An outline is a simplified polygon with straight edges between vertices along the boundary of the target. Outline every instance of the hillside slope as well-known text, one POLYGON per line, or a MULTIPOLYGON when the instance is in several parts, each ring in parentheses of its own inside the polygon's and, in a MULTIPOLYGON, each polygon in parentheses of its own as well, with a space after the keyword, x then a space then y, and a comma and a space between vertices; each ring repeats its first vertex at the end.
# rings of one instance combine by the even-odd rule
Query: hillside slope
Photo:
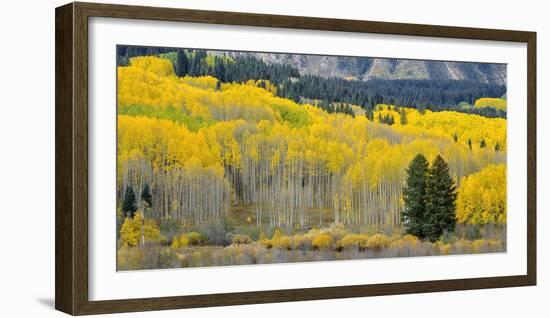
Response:
MULTIPOLYGON (((269 63, 289 64, 297 68, 303 74, 318 75, 326 78, 330 77, 351 78, 362 80, 367 80, 376 78, 383 79, 421 79, 444 80, 468 80, 491 84, 506 85, 506 66, 502 64, 474 63, 443 62, 437 61, 393 59, 364 57, 340 57, 313 55, 269 53, 254 53, 254 55, 269 63)), ((245 52, 229 52, 224 54, 235 57, 250 54, 245 52)), ((222 53, 210 50, 210 54, 222 54, 222 53)))

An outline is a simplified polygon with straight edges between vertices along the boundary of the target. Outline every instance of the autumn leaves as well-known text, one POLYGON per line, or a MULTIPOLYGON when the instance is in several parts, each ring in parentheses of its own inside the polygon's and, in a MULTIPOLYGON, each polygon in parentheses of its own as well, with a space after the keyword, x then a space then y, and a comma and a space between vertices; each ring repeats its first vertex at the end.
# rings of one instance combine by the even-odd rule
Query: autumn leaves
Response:
POLYGON ((152 217, 159 219, 173 219, 186 225, 215 220, 227 214, 231 205, 252 205, 255 225, 268 224, 274 227, 310 226, 323 221, 311 218, 310 209, 330 209, 333 221, 350 224, 400 227, 402 207, 408 202, 402 188, 406 177, 405 169, 416 154, 421 153, 431 162, 440 153, 449 165, 449 176, 459 188, 457 211, 458 221, 466 223, 504 222, 505 218, 505 197, 497 194, 505 185, 505 178, 490 166, 505 164, 506 121, 453 112, 419 112, 415 109, 382 105, 377 106, 372 120, 362 115, 351 116, 339 113, 328 113, 312 105, 301 105, 273 94, 275 88, 265 81, 249 81, 245 83, 221 83, 213 77, 177 77, 169 60, 153 57, 140 57, 131 59, 131 66, 118 68, 118 142, 119 200, 128 187, 139 189, 142 184, 150 184, 152 189, 152 217), (388 118, 395 115, 396 121, 390 126, 377 122, 377 118, 388 118), (498 178, 498 186, 489 186, 490 178, 498 178), (480 186, 485 188, 479 196, 474 190, 480 186), (484 140, 486 147, 478 146, 484 140))

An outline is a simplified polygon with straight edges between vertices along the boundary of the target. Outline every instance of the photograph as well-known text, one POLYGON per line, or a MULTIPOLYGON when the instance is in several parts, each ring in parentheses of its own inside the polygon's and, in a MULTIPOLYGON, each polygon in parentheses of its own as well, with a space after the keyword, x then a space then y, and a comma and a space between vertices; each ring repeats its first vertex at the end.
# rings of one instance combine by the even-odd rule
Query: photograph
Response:
POLYGON ((452 61, 363 56, 351 56, 126 45, 116 45, 116 104, 116 207, 103 213, 116 213, 116 271, 312 262, 364 260, 405 257, 448 257, 461 254, 502 253, 507 252, 507 64, 473 61, 452 61))

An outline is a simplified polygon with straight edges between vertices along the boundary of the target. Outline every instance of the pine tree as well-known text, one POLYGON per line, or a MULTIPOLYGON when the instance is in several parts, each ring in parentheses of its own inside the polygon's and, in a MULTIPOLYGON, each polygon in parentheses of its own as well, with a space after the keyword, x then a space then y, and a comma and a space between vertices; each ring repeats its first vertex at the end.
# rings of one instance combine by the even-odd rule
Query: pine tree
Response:
POLYGON ((470 150, 472 150, 472 143, 471 139, 468 139, 468 145, 470 150))
POLYGON ((387 121, 387 125, 391 126, 395 123, 395 119, 394 119, 393 115, 388 115, 387 121))
POLYGON ((128 186, 125 191, 123 203, 122 210, 128 218, 129 217, 133 217, 138 208, 136 204, 136 196, 134 191, 132 187, 128 186))
POLYGON ((186 54, 185 51, 181 49, 177 51, 176 66, 176 74, 178 77, 182 77, 186 75, 188 71, 188 66, 189 62, 186 54))
POLYGON ((428 160, 423 155, 419 153, 413 159, 406 170, 407 174, 406 186, 403 188, 404 210, 401 217, 406 231, 408 233, 420 237, 424 237, 423 229, 425 220, 424 221, 426 194, 426 185, 429 168, 428 160))
POLYGON ((486 142, 485 139, 482 139, 480 143, 480 148, 486 148, 487 144, 486 146, 486 142))
POLYGON ((501 147, 498 141, 497 141, 494 148, 495 151, 500 151, 501 149, 501 147))
POLYGON ((365 111, 365 115, 369 121, 373 121, 374 115, 373 111, 369 108, 366 108, 365 111))
POLYGON ((152 201, 152 197, 150 188, 148 184, 149 183, 145 183, 141 193, 141 199, 147 206, 147 208, 149 208, 153 206, 152 201))
POLYGON ((224 63, 222 58, 217 57, 215 60, 214 65, 214 71, 215 77, 221 81, 226 81, 225 70, 224 63))
POLYGON ((432 242, 437 240, 442 234, 454 231, 456 223, 456 199, 457 195, 454 180, 450 177, 448 164, 443 159, 440 155, 437 155, 433 162, 428 174, 426 181, 426 212, 424 226, 422 232, 432 242))

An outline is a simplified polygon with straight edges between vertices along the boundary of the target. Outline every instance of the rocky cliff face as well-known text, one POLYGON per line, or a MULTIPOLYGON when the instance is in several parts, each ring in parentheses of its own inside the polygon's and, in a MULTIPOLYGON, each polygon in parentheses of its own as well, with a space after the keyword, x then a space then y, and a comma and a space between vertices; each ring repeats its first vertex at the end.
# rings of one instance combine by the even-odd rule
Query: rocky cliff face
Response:
POLYGON ((301 74, 309 74, 324 77, 337 77, 361 80, 380 79, 420 79, 443 80, 468 80, 500 85, 506 85, 506 65, 502 64, 448 62, 417 60, 410 60, 383 58, 328 56, 291 54, 259 53, 230 52, 225 54, 235 57, 245 55, 253 55, 269 63, 289 64, 297 68, 301 74))

